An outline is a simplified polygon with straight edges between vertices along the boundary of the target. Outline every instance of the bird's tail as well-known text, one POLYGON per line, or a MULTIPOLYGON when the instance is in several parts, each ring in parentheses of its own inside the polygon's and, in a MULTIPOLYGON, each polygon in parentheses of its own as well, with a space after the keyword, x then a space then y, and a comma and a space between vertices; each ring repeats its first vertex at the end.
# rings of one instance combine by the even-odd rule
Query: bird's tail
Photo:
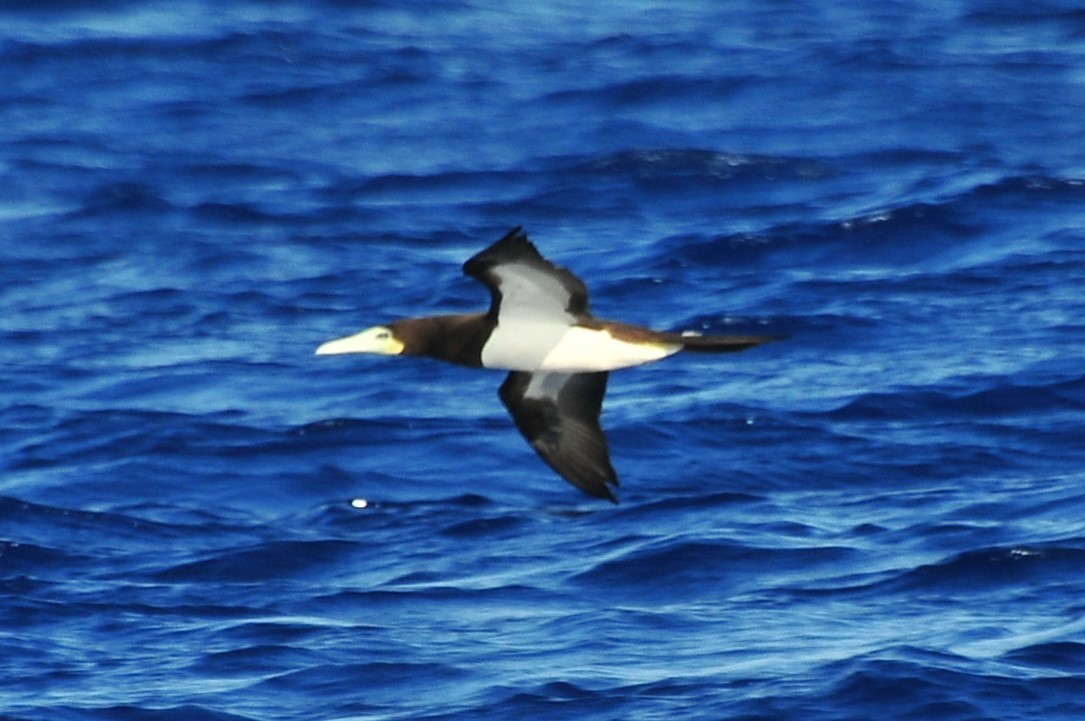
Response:
POLYGON ((684 350, 695 352, 738 352, 780 338, 780 336, 764 335, 702 335, 692 332, 676 333, 676 340, 682 344, 684 350))

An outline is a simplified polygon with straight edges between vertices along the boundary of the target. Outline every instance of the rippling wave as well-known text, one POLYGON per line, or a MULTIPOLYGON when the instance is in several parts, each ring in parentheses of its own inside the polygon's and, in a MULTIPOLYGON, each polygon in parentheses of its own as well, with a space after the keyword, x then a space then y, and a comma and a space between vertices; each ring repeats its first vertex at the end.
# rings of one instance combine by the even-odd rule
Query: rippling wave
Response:
POLYGON ((1056 1, 1019 8, 979 0, 849 8, 810 3, 584 7, 547 2, 512 9, 481 3, 241 3, 224 9, 193 0, 162 6, 72 1, 0 6, 0 141, 0 363, 0 714, 5 719, 483 719, 530 718, 1079 719, 1085 711, 1083 597, 1085 372, 1083 92, 1077 76, 1082 13, 1056 1), (496 395, 500 374, 376 358, 312 358, 317 343, 392 317, 483 308, 489 299, 459 264, 511 226, 523 224, 546 255, 586 280, 597 315, 674 329, 778 334, 783 340, 726 359, 689 356, 612 375, 603 418, 623 492, 617 508, 581 497, 540 463, 512 426, 496 395))

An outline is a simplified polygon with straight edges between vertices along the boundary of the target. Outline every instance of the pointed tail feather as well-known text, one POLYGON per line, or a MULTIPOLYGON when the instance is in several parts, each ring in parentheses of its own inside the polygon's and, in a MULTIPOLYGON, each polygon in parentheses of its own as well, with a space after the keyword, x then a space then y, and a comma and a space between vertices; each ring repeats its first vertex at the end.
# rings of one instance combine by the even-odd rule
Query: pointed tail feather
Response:
POLYGON ((782 336, 762 335, 702 335, 687 332, 680 335, 675 339, 682 343, 684 350, 695 352, 738 352, 756 346, 769 341, 780 339, 782 336))

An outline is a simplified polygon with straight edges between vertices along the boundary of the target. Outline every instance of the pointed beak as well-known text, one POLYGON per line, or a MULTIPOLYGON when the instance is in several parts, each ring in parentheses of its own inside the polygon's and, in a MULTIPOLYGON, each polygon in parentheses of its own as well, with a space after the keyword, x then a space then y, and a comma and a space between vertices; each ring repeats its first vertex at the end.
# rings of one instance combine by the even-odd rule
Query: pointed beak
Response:
POLYGON ((315 355, 330 355, 365 352, 357 349, 356 336, 350 336, 333 340, 327 341, 316 348, 315 355))
POLYGON ((315 355, 335 355, 340 354, 363 353, 386 355, 397 355, 403 351, 403 345, 387 327, 377 326, 353 335, 328 341, 320 345, 315 351, 315 355))

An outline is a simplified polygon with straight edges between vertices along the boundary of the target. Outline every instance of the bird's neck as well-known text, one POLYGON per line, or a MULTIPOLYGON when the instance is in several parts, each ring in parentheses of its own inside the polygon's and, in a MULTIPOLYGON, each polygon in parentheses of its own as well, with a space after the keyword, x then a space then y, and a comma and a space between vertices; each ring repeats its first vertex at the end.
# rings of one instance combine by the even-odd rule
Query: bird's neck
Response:
POLYGON ((481 367, 481 350, 493 328, 493 321, 484 313, 443 315, 403 320, 396 323, 395 333, 404 343, 404 354, 428 357, 447 362, 474 367, 481 367))

